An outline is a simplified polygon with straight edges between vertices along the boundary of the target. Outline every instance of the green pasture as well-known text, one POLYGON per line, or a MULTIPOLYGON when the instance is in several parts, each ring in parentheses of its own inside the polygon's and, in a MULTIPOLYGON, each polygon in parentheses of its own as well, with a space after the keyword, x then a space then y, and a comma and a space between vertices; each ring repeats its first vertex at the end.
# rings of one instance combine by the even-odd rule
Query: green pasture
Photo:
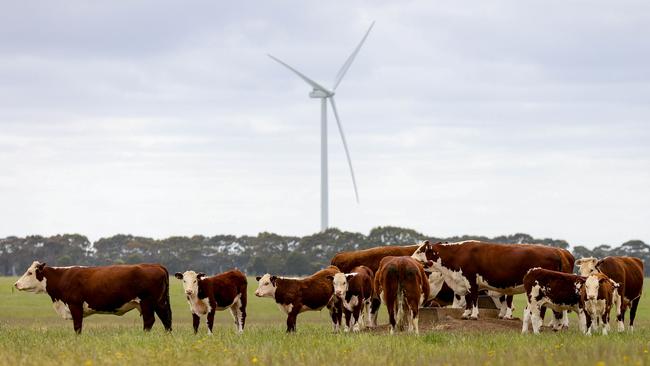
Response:
MULTIPOLYGON (((454 332, 436 331, 424 333, 419 336, 407 335, 392 336, 376 332, 363 332, 359 334, 332 334, 327 311, 303 313, 298 317, 297 334, 285 334, 285 317, 271 299, 258 299, 253 294, 257 283, 249 277, 249 300, 246 330, 242 336, 236 333, 229 312, 217 312, 214 336, 207 336, 204 321, 197 336, 192 333, 191 317, 179 280, 170 278, 174 330, 170 335, 163 331, 161 323, 157 321, 152 332, 145 334, 137 310, 122 316, 94 315, 84 319, 83 335, 74 335, 71 321, 62 320, 54 311, 47 295, 12 292, 11 286, 16 278, 0 277, 0 365, 106 365, 115 364, 198 365, 203 364, 226 365, 265 365, 270 364, 293 365, 357 365, 361 364, 384 365, 436 365, 440 364, 513 365, 524 363, 531 365, 650 365, 650 305, 647 290, 640 303, 635 332, 587 337, 578 333, 572 317, 572 330, 556 333, 547 331, 538 336, 522 335, 517 331, 454 332)), ((520 317, 524 304, 523 295, 516 298, 516 316, 520 317)), ((386 323, 386 315, 382 312, 379 323, 386 323)))

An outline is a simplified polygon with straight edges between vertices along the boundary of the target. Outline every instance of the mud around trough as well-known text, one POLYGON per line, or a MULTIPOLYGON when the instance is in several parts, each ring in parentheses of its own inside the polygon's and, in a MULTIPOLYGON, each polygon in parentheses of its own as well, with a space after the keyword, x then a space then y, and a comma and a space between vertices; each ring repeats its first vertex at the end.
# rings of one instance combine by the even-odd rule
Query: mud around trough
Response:
MULTIPOLYGON (((518 318, 507 320, 491 318, 485 318, 477 320, 467 320, 457 319, 449 316, 442 320, 432 323, 420 323, 419 328, 420 334, 425 333, 442 331, 447 332, 461 333, 482 332, 521 332, 522 325, 522 321, 518 318)), ((388 324, 383 324, 369 331, 379 333, 388 333, 390 328, 388 324)))

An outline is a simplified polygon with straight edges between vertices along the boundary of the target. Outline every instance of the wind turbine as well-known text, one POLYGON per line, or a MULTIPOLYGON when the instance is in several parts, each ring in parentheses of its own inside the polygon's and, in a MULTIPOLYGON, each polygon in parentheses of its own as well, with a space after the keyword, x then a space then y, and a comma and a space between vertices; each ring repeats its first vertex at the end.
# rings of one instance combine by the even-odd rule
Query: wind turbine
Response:
POLYGON ((293 72, 313 88, 309 95, 312 98, 317 98, 321 99, 321 231, 325 231, 328 227, 328 167, 327 102, 329 100, 333 110, 344 148, 352 179, 356 200, 359 204, 359 197, 355 177, 349 152, 344 132, 338 114, 334 98, 335 92, 365 41, 374 25, 373 22, 358 45, 344 63, 336 75, 335 81, 331 90, 326 88, 314 81, 279 59, 269 54, 268 56, 293 72))

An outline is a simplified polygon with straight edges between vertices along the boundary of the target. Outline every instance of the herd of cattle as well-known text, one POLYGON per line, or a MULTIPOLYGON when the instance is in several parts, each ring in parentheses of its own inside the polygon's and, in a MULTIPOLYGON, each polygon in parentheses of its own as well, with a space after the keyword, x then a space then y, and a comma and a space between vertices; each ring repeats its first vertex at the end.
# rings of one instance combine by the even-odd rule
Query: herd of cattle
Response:
MULTIPOLYGON (((524 311, 522 332, 527 333, 531 324, 534 333, 539 333, 547 307, 555 313, 548 325, 555 330, 569 327, 568 310, 579 314, 579 328, 588 335, 601 328, 604 335, 609 329, 609 315, 612 307, 616 310, 619 331, 623 331, 626 309, 630 308, 629 330, 633 330, 635 315, 642 292, 644 268, 641 259, 629 257, 584 258, 577 261, 567 250, 539 245, 508 245, 469 241, 454 243, 424 243, 409 246, 387 246, 336 254, 330 266, 306 278, 288 278, 267 274, 257 277, 256 297, 271 297, 287 316, 287 332, 295 331, 298 313, 328 307, 334 329, 358 331, 363 327, 376 327, 378 310, 382 303, 387 307, 391 335, 396 331, 418 332, 418 312, 421 307, 452 303, 451 307, 464 307, 463 319, 478 319, 478 296, 485 291, 500 309, 499 317, 509 319, 513 314, 512 295, 526 293, 527 305, 524 311), (580 275, 573 274, 574 265, 578 266, 580 275)), ((80 334, 84 317, 97 313, 121 315, 137 308, 142 317, 145 330, 150 330, 157 315, 168 332, 172 330, 172 315, 169 296, 169 274, 164 266, 157 264, 119 265, 96 267, 53 267, 35 261, 14 285, 19 290, 37 293, 46 293, 51 297, 55 311, 64 318, 73 320, 74 330, 80 334)), ((201 316, 207 316, 208 334, 212 333, 215 311, 229 309, 238 332, 244 332, 247 301, 247 281, 245 275, 236 269, 227 272, 211 276, 193 271, 174 274, 181 282, 192 314, 194 332, 198 332, 201 316)))

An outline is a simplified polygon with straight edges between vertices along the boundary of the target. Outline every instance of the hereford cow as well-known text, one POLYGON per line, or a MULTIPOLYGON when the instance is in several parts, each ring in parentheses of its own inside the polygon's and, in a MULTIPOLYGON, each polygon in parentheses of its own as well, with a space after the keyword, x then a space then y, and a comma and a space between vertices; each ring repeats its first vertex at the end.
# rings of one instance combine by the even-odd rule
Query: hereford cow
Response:
POLYGON ((644 264, 640 259, 632 257, 620 256, 622 257, 608 257, 598 260, 595 258, 586 258, 580 259, 575 263, 579 268, 581 275, 586 276, 596 273, 601 272, 616 282, 619 286, 617 291, 621 299, 621 303, 617 311, 618 331, 624 331, 624 319, 627 308, 630 307, 630 315, 629 330, 633 331, 637 307, 642 294, 644 275, 644 264))
POLYGON ((305 311, 314 310, 320 310, 327 305, 332 319, 334 330, 338 330, 342 320, 341 303, 338 298, 333 296, 333 283, 328 277, 341 272, 334 266, 330 266, 304 279, 296 279, 284 278, 267 274, 263 276, 257 276, 258 287, 254 294, 259 297, 269 297, 274 298, 277 304, 287 315, 287 332, 294 332, 296 329, 296 322, 298 314, 305 311))
POLYGON ((421 263, 432 262, 433 270, 441 272, 444 277, 445 281, 454 292, 466 298, 466 306, 463 318, 478 319, 478 294, 480 289, 492 290, 505 295, 512 295, 524 292, 523 278, 529 269, 536 267, 561 271, 571 271, 563 268, 563 259, 556 248, 537 245, 509 245, 469 241, 447 244, 440 243, 432 244, 426 240, 415 252, 412 257, 421 263))
POLYGON ((588 276, 583 287, 580 290, 581 303, 585 313, 586 321, 587 335, 591 335, 593 328, 596 332, 601 325, 603 335, 607 335, 609 328, 609 319, 612 305, 616 305, 620 310, 620 297, 617 291, 618 284, 602 273, 595 273, 588 276))
MULTIPOLYGON (((341 299, 343 310, 345 317, 345 331, 348 332, 350 328, 355 332, 360 330, 365 318, 369 316, 369 310, 373 292, 373 282, 374 274, 372 270, 365 266, 358 266, 353 269, 351 273, 337 273, 333 276, 327 276, 333 281, 334 295, 341 299)), ((365 320, 367 326, 368 319, 365 320)))
POLYGON ((208 334, 212 336, 212 330, 214 321, 215 311, 229 309, 233 317, 237 331, 241 333, 244 329, 246 316, 247 296, 247 280, 244 274, 237 270, 232 270, 227 272, 208 277, 203 273, 197 273, 194 271, 179 272, 175 273, 175 277, 182 281, 184 291, 192 314, 194 333, 197 334, 201 316, 207 315, 207 322, 208 334))
POLYGON ((381 298, 387 307, 391 329, 389 333, 393 334, 397 330, 407 330, 419 334, 418 315, 420 306, 426 298, 430 290, 428 279, 423 267, 419 262, 408 256, 394 257, 390 256, 382 259, 374 280, 374 290, 381 298))
POLYGON ((584 315, 580 295, 581 288, 584 286, 585 278, 577 275, 539 268, 533 268, 528 271, 523 280, 527 301, 527 305, 524 311, 524 316, 522 329, 522 333, 527 333, 531 322, 534 334, 538 334, 544 320, 541 315, 543 307, 548 307, 558 313, 562 311, 572 310, 578 313, 580 318, 580 327, 584 332, 584 315))
MULTIPOLYGON (((410 256, 418 249, 419 245, 410 245, 408 246, 384 246, 355 251, 341 252, 335 255, 330 263, 345 273, 351 273, 356 266, 367 266, 374 274, 378 270, 380 262, 385 256, 410 256)), ((430 279, 431 285, 431 292, 428 297, 428 303, 435 303, 435 298, 440 298, 444 300, 453 300, 453 293, 450 288, 446 285, 440 276, 433 275, 430 279)), ((378 311, 381 303, 378 294, 374 294, 371 304, 368 325, 370 327, 376 327, 378 311)))
POLYGON ((138 309, 142 316, 145 331, 150 330, 155 322, 154 313, 158 315, 167 331, 172 331, 172 316, 169 299, 169 278, 166 268, 158 264, 118 265, 95 267, 54 267, 35 261, 14 285, 18 290, 36 293, 46 293, 50 296, 57 313, 65 319, 72 319, 75 332, 81 334, 83 318, 96 313, 122 315, 133 309, 138 309))

